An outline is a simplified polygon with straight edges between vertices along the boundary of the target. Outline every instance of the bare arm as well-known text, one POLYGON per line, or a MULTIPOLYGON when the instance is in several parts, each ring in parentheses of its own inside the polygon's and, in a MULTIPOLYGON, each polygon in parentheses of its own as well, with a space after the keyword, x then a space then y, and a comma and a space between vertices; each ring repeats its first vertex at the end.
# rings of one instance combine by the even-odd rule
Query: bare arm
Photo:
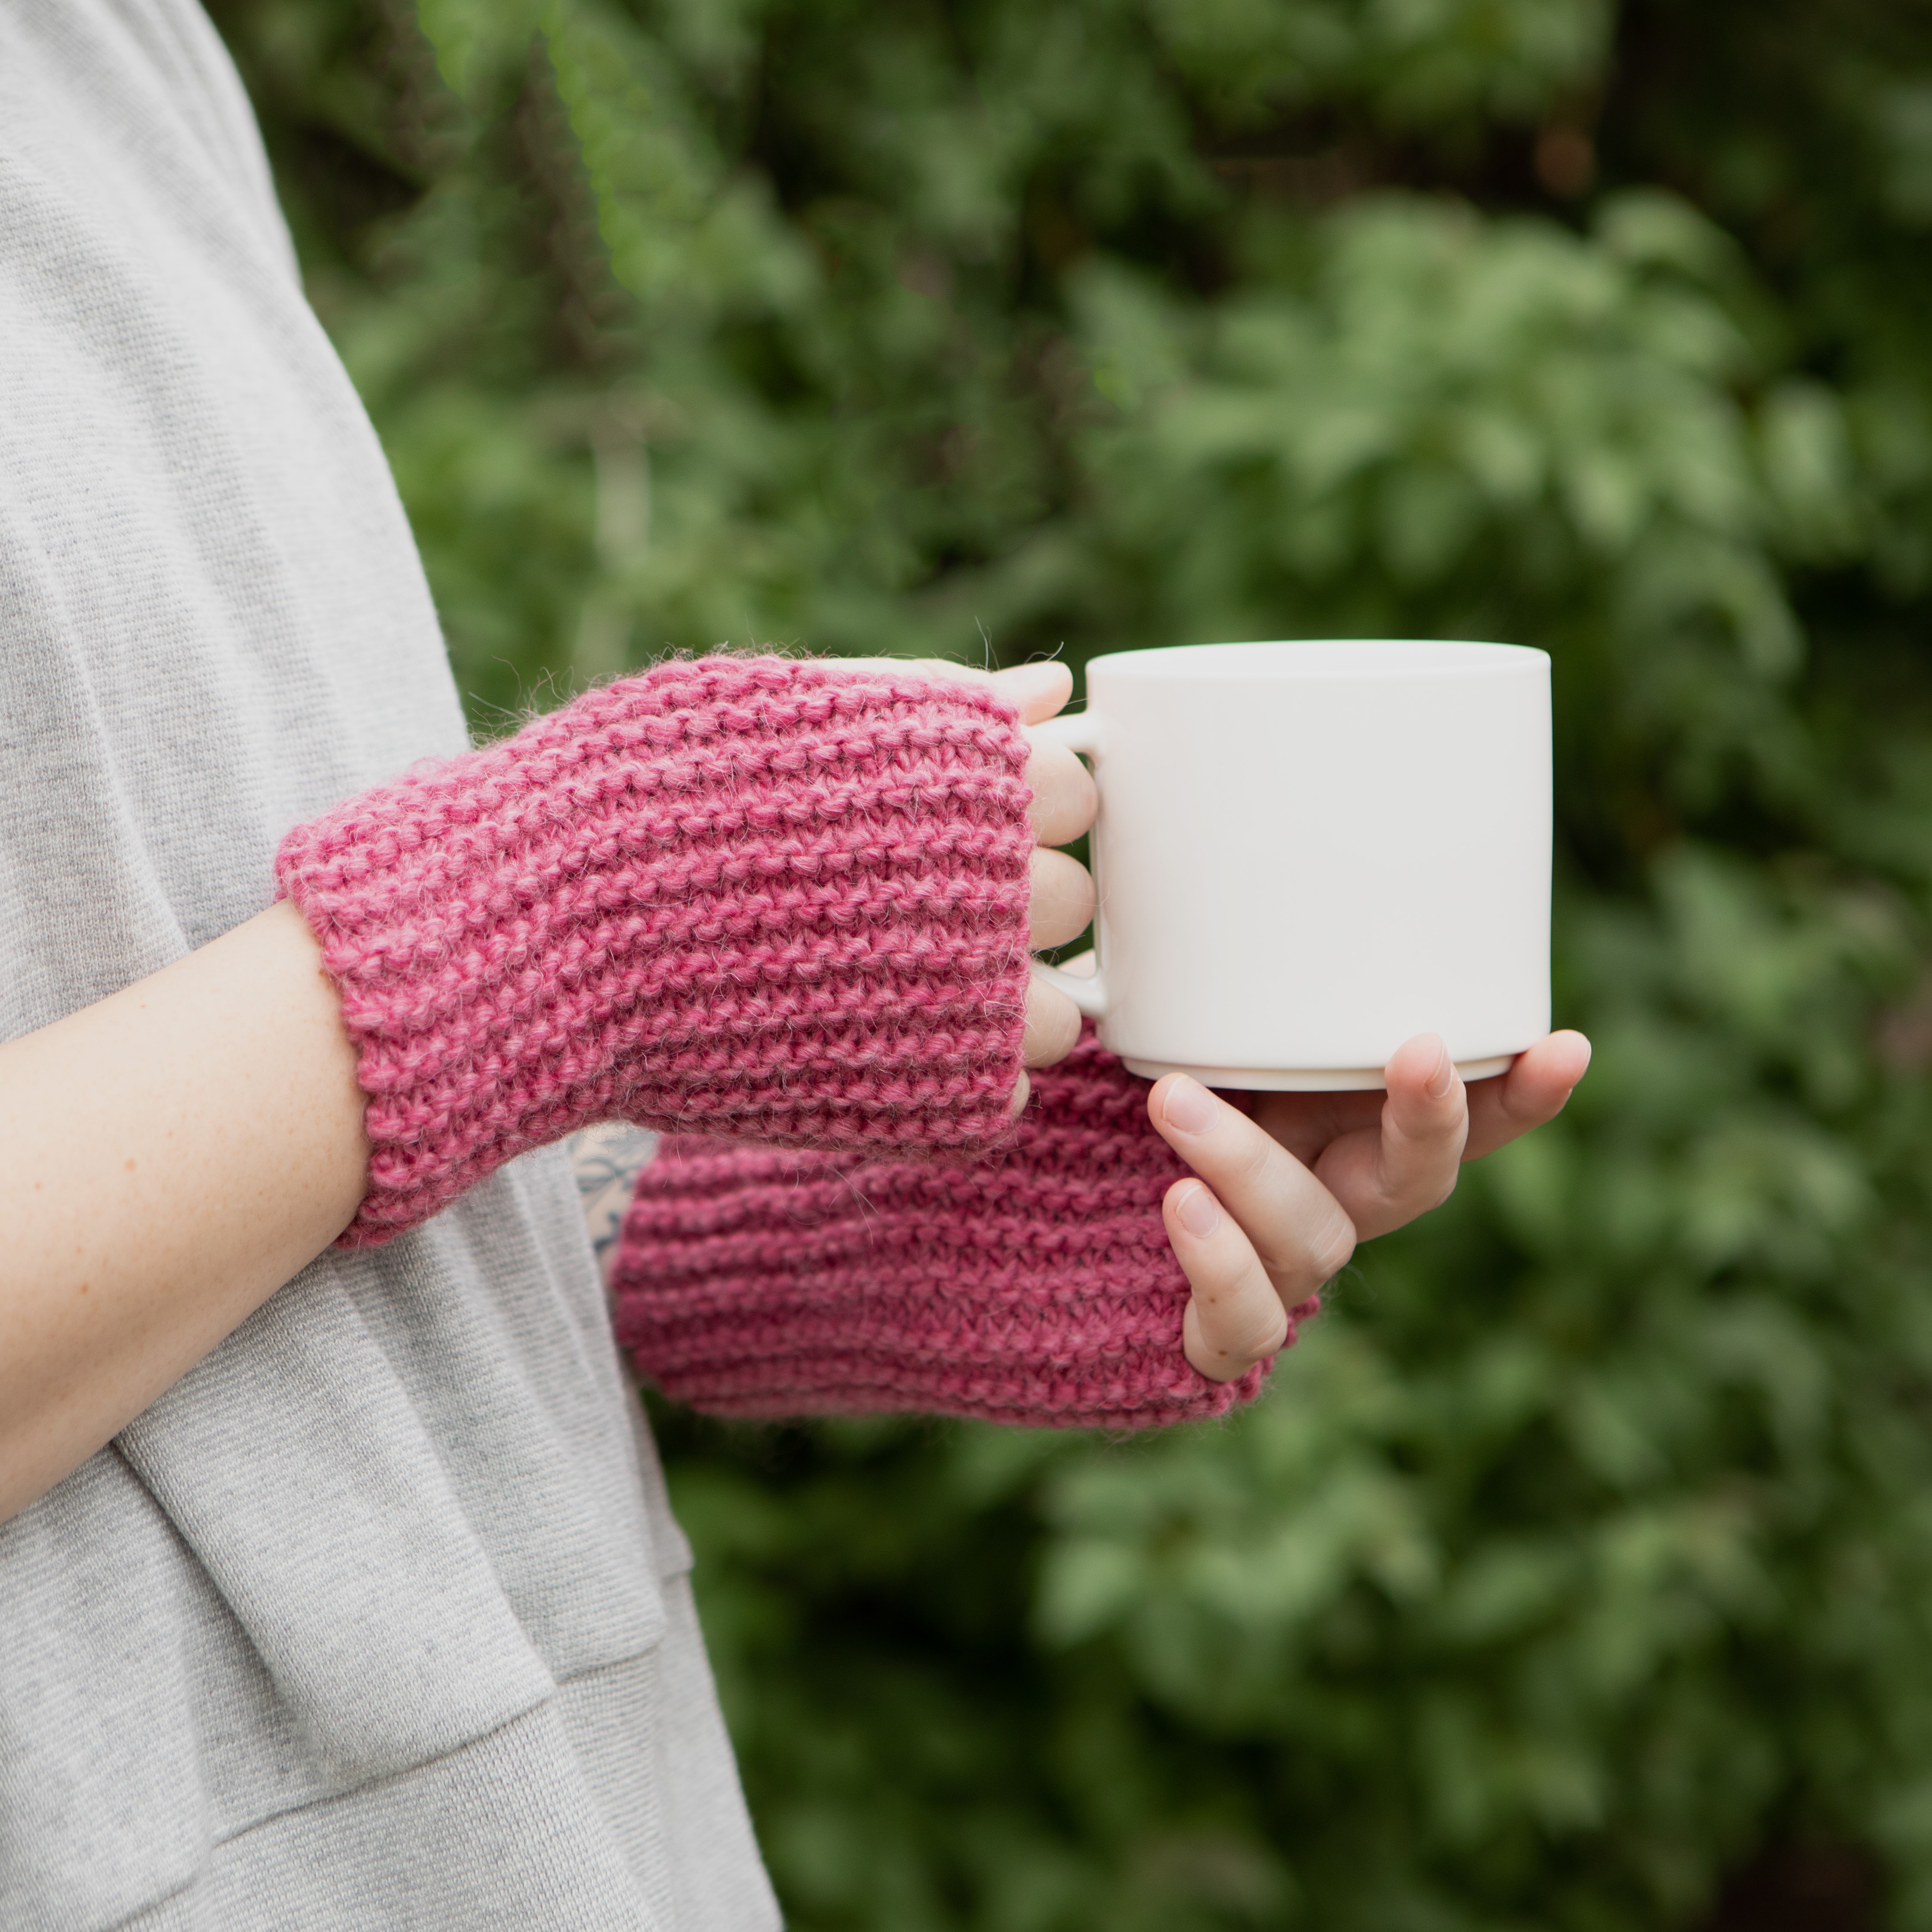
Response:
POLYGON ((576 1135, 570 1144, 572 1162, 588 1233, 600 1273, 608 1283, 622 1223, 638 1177, 652 1157, 657 1136, 622 1121, 602 1124, 576 1135))
MULTIPOLYGON (((0 1050, 0 1521, 18 1511, 90 1456, 332 1241, 364 1205, 370 1160, 356 1054, 308 923, 287 901, 161 973, 0 1050)), ((917 687, 940 675, 994 686, 1030 722, 1051 716, 1071 692, 1064 667, 1036 665, 995 674, 895 664, 851 667, 869 699, 878 699, 881 674, 917 687)), ((1085 872, 1060 853, 1035 850, 1030 926, 1036 944, 1068 939, 1084 924, 1092 898, 1085 872)), ((1048 746, 1030 764, 1035 824, 1064 839, 1090 818, 1090 784, 1071 754, 1048 746)), ((1059 994, 1028 994, 1026 1060, 1046 1064, 1070 1046, 1078 1018, 1059 994)), ((534 729, 548 737, 584 721, 568 708, 534 729)), ((515 740, 474 755, 493 769, 515 754, 515 740)), ((716 701, 701 677, 680 702, 716 701)), ((796 676, 816 689, 826 669, 801 665, 796 676)), ((645 673, 623 688, 637 702, 656 674, 645 673)), ((613 1174, 607 1220, 628 1190, 613 1174)), ((367 795, 395 810, 398 793, 367 795)))
POLYGON ((353 1216, 364 1190, 368 1156, 355 1054, 308 926, 286 901, 161 971, 0 1052, 0 1521, 16 1513, 92 1455, 333 1240, 353 1216))

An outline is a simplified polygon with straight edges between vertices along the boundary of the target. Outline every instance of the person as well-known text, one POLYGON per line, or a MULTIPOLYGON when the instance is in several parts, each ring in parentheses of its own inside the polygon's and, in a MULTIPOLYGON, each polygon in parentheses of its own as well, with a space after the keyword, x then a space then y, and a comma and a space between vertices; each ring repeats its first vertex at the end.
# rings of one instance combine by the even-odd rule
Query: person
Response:
POLYGON ((640 1178, 613 1277, 626 1342, 668 1388, 740 1413, 868 1406, 1125 1423, 1210 1412, 1252 1387, 1307 1297, 1367 1238, 1437 1203, 1459 1164, 1554 1114, 1582 1072, 1587 1047, 1558 1034, 1466 1094, 1436 1041, 1404 1047, 1381 1096, 1268 1100, 1247 1113, 1185 1082, 1128 1084, 1056 994, 1028 988, 1025 949, 1078 933, 1092 888, 1064 853, 1093 809, 1078 762, 1025 736, 1066 700, 1066 673, 724 657, 670 661, 472 751, 408 527, 371 428, 310 310, 239 80, 194 0, 15 0, 0 29, 0 1923, 10 1928, 749 1928, 776 1923, 696 1629, 685 1541, 616 1345, 569 1164, 568 1136, 614 1116, 684 1135, 640 1178), (862 1174, 922 1256, 976 1257, 939 1329, 908 1302, 866 1327, 892 1275, 840 1214, 862 1174), (1112 1283, 1138 1297, 1126 1380, 1115 1334, 1054 1317, 1079 1263, 1055 1214, 1100 1161, 1112 1283), (986 1342, 982 1303, 1026 1318, 986 1342))

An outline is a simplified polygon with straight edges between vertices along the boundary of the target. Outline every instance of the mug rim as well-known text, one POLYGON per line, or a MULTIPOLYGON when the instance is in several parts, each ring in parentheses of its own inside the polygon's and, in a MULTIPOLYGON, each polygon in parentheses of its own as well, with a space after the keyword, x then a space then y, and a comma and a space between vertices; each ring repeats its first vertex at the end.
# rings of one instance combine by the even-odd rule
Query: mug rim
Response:
POLYGON ((1276 639, 1157 646, 1106 653, 1087 660, 1088 676, 1098 670, 1150 680, 1166 675, 1196 682, 1206 675, 1282 682, 1307 682, 1350 680, 1394 681, 1426 678, 1479 678, 1519 674, 1550 666, 1549 653, 1537 647, 1470 639, 1328 638, 1276 639), (1199 662, 1204 654, 1214 654, 1219 663, 1211 672, 1199 662), (1305 651, 1318 654, 1298 664, 1293 655, 1305 651))

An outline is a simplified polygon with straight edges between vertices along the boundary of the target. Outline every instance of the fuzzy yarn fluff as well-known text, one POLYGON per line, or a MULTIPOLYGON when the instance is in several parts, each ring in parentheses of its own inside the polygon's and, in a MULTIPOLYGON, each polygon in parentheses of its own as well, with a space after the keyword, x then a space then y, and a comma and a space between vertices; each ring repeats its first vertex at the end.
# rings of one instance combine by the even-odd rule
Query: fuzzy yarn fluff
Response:
POLYGON ((370 1190, 343 1243, 376 1244, 424 1220, 508 1158, 599 1119, 836 1148, 975 1148, 1007 1132, 1023 1032, 1030 851, 1026 740, 1016 710, 986 687, 914 671, 722 656, 670 662, 586 694, 498 744, 416 769, 290 832, 278 855, 277 880, 316 932, 357 1051, 372 1154, 370 1190))
MULTIPOLYGON (((747 1418, 915 1410, 1026 1425, 1137 1428, 1220 1414, 1259 1392, 1268 1364, 1228 1384, 1209 1382, 1185 1360, 1181 1325, 1190 1290, 1168 1243, 1160 1211, 1166 1188, 1189 1171, 1148 1120, 1147 1088, 1087 1034, 1066 1060, 1033 1076, 1033 1096, 1016 1135, 977 1160, 908 1160, 862 1150, 814 1154, 672 1138, 641 1175, 622 1230, 612 1281, 619 1340, 668 1396, 710 1413, 747 1418)), ((1312 1298, 1294 1310, 1287 1339, 1319 1306, 1312 1298)))

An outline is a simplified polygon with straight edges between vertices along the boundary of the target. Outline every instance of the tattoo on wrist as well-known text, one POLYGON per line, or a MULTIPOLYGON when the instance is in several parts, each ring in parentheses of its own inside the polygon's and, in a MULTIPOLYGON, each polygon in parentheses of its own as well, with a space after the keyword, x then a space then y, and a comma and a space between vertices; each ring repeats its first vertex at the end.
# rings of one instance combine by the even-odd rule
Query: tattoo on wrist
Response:
POLYGON ((656 1152, 656 1136, 621 1122, 590 1127, 574 1137, 572 1146, 573 1165, 590 1240, 602 1273, 607 1276, 637 1177, 656 1152))

